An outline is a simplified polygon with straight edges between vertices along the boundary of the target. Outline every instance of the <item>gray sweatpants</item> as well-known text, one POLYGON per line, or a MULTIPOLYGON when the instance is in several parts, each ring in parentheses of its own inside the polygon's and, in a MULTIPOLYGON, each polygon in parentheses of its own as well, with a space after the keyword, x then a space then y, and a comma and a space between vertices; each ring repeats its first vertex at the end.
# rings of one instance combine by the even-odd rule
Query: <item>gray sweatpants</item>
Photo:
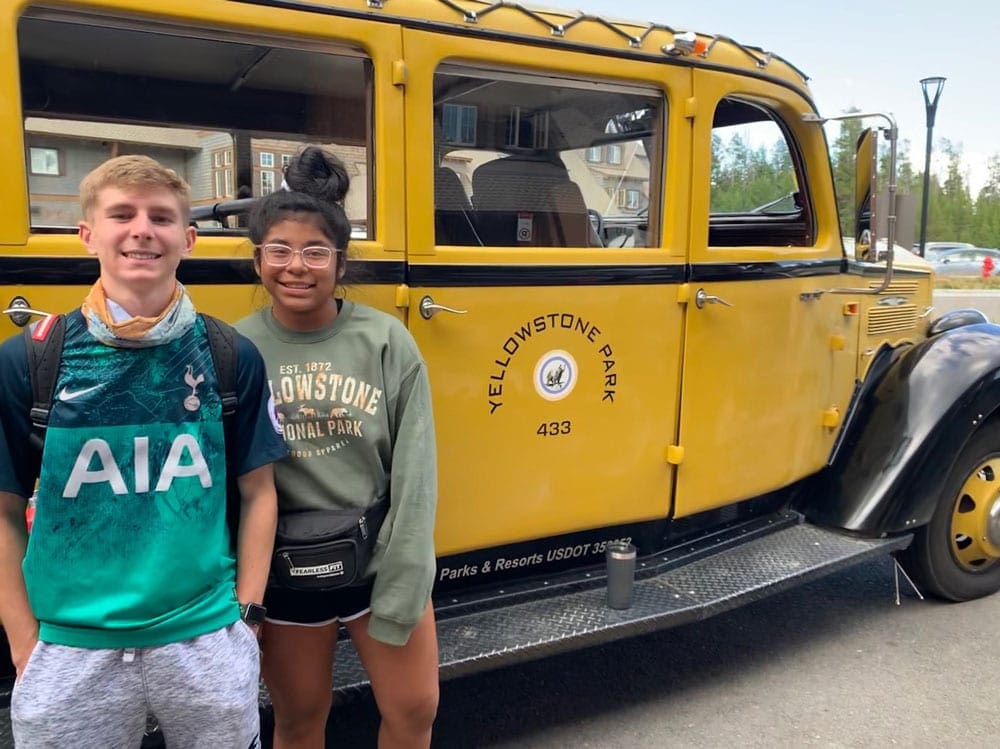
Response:
POLYGON ((259 741, 258 687, 259 683, 259 648, 254 634, 241 620, 230 626, 187 641, 161 646, 128 650, 85 649, 38 642, 11 696, 11 721, 17 749, 43 749, 71 746, 83 749, 138 749, 145 729, 147 710, 155 714, 168 747, 180 749, 258 749, 259 741))

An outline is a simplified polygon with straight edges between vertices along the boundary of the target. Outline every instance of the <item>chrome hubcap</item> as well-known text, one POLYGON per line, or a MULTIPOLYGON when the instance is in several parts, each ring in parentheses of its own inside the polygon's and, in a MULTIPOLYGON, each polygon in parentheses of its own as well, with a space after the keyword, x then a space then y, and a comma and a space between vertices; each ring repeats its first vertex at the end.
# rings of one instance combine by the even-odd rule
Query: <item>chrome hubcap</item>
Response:
POLYGON ((990 508, 986 522, 986 535, 990 544, 996 548, 1000 548, 1000 496, 994 499, 990 508))

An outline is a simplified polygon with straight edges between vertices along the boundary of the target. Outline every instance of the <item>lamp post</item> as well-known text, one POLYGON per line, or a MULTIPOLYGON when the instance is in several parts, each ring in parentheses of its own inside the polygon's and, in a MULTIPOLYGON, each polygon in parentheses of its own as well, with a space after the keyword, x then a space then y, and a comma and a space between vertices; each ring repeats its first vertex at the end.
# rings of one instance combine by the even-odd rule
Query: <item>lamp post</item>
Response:
POLYGON ((920 80, 926 109, 926 144, 920 229, 919 248, 919 254, 924 257, 925 251, 926 229, 927 223, 930 179, 930 165, 932 146, 932 135, 937 107, 946 79, 942 77, 929 77, 920 80))

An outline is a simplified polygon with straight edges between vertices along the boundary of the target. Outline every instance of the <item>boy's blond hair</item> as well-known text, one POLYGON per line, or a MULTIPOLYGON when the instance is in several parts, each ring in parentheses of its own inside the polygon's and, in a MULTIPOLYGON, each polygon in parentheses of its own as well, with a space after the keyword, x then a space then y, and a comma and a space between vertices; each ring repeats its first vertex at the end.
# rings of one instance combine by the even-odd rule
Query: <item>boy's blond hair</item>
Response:
POLYGON ((175 194, 181 206, 184 222, 187 223, 190 215, 190 188, 187 182, 173 170, 163 166, 150 157, 142 155, 125 155, 110 159, 97 167, 85 176, 80 185, 80 204, 84 218, 90 221, 100 191, 106 187, 111 186, 123 189, 147 189, 166 188, 175 194))

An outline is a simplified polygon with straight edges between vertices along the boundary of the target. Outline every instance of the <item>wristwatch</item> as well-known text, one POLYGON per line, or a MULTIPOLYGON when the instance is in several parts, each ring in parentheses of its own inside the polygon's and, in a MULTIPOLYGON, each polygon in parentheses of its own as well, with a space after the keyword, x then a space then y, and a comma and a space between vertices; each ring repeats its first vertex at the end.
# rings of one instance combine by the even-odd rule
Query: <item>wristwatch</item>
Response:
POLYGON ((240 614, 243 621, 250 626, 255 626, 260 625, 265 621, 266 613, 266 607, 260 604, 252 602, 249 602, 244 604, 240 604, 240 614))

